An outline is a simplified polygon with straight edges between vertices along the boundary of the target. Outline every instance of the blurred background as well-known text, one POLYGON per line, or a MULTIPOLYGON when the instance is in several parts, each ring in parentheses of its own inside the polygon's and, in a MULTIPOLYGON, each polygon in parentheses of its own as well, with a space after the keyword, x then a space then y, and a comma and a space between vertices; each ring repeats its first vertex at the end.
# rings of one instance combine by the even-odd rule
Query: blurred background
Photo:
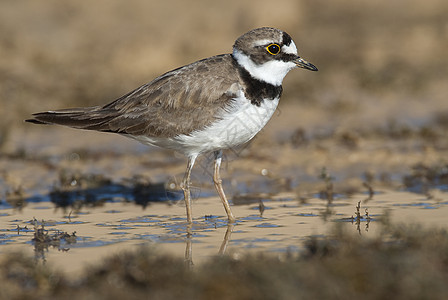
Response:
MULTIPOLYGON (((319 67, 319 73, 291 72, 284 83, 285 91, 283 102, 298 101, 306 105, 322 105, 326 109, 344 109, 376 108, 387 102, 395 112, 408 110, 407 104, 421 103, 423 107, 432 106, 447 109, 448 80, 448 2, 443 0, 352 1, 344 0, 331 1, 315 0, 239 1, 235 0, 221 1, 180 1, 98 0, 94 2, 45 0, 21 1, 3 0, 0 5, 0 114, 3 132, 9 127, 22 126, 21 120, 32 112, 54 108, 101 104, 112 100, 171 69, 212 55, 230 52, 234 39, 251 29, 262 26, 278 27, 290 33, 296 41, 301 55, 319 67)), ((419 112, 405 112, 412 117, 419 112)))
MULTIPOLYGON (((190 1, 168 0, 164 1, 114 0, 80 1, 36 0, 28 1, 2 0, 0 6, 0 153, 38 152, 48 143, 56 147, 71 144, 75 147, 92 147, 92 141, 88 146, 60 141, 51 132, 61 132, 60 128, 31 125, 23 122, 33 112, 70 107, 105 104, 167 71, 209 56, 231 52, 234 39, 249 30, 261 26, 277 27, 291 34, 299 49, 299 54, 319 68, 319 72, 295 71, 289 73, 284 82, 284 91, 278 115, 266 128, 265 142, 270 133, 279 142, 290 142, 299 147, 305 142, 319 136, 336 137, 348 147, 362 145, 362 139, 378 133, 386 133, 393 138, 424 136, 426 142, 437 142, 435 149, 446 153, 448 120, 448 2, 444 0, 404 0, 348 1, 300 0, 214 1, 198 0, 190 1)), ((75 135, 79 143, 86 134, 64 129, 63 136, 75 135)), ((99 141, 102 137, 97 134, 88 137, 99 141)))

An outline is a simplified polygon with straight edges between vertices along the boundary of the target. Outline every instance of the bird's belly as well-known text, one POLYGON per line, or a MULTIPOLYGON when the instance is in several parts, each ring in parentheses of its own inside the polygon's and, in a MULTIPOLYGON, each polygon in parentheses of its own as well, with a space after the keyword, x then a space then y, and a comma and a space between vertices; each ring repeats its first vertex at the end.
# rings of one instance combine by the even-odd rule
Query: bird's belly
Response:
POLYGON ((187 135, 181 135, 171 138, 163 138, 144 136, 128 136, 145 144, 152 145, 175 150, 189 156, 222 149, 229 149, 245 143, 251 140, 266 124, 272 116, 276 109, 279 101, 278 98, 271 100, 262 100, 259 107, 243 97, 237 99, 228 109, 224 110, 210 126, 194 131, 187 135))
POLYGON ((200 153, 222 149, 228 149, 245 143, 252 139, 266 124, 272 116, 278 105, 279 99, 267 100, 262 101, 260 106, 255 105, 246 99, 238 99, 230 110, 227 110, 220 115, 218 121, 207 127, 201 130, 195 131, 188 135, 180 136, 175 139, 181 143, 185 153, 200 153))

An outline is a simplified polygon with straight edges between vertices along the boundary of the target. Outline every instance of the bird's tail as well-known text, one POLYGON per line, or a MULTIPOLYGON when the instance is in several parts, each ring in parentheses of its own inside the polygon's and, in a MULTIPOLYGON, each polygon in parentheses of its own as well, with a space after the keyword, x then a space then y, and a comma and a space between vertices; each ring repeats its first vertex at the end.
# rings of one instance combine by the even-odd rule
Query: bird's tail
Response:
POLYGON ((77 108, 43 112, 33 114, 33 118, 25 120, 25 121, 30 123, 51 125, 56 124, 70 127, 80 129, 104 131, 109 131, 107 124, 107 122, 114 118, 114 114, 106 111, 103 107, 96 106, 96 107, 77 108))

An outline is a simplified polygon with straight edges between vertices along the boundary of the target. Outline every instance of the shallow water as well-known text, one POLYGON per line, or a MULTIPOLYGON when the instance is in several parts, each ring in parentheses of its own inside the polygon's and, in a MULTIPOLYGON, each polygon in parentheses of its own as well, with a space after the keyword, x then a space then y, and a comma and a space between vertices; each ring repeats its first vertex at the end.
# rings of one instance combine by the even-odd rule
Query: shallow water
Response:
POLYGON ((75 275, 80 273, 86 266, 94 264, 106 256, 127 249, 132 249, 139 245, 151 245, 163 251, 184 257, 195 265, 210 257, 226 252, 235 255, 249 251, 265 251, 280 255, 285 253, 292 254, 303 250, 304 242, 311 236, 321 236, 330 234, 335 222, 340 222, 357 236, 373 236, 379 232, 381 226, 378 221, 387 209, 393 222, 420 223, 426 226, 447 226, 448 194, 439 190, 433 199, 428 200, 426 196, 405 191, 382 190, 378 192, 369 201, 366 194, 357 194, 349 198, 345 197, 338 198, 330 205, 324 200, 317 198, 308 199, 305 203, 299 202, 294 193, 281 193, 263 200, 264 210, 260 210, 260 203, 233 205, 233 211, 237 219, 235 225, 228 225, 218 197, 198 198, 193 202, 194 221, 191 231, 187 225, 183 201, 149 202, 144 208, 134 202, 108 200, 96 206, 83 206, 77 211, 59 208, 46 197, 39 198, 42 201, 30 201, 21 208, 3 207, 0 211, 0 253, 21 251, 35 256, 36 260, 56 266, 68 274, 75 275), (43 223, 45 232, 51 236, 60 232, 75 233, 75 238, 62 240, 56 245, 42 245, 33 241, 35 227, 40 228, 43 223))

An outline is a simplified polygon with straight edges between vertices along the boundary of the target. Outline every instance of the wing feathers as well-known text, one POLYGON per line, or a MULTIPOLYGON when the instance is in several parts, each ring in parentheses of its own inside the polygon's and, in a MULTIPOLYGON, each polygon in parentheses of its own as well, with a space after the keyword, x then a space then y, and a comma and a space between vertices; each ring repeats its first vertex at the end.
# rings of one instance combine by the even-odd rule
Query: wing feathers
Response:
POLYGON ((93 107, 69 109, 37 113, 32 116, 35 118, 25 121, 40 124, 57 124, 82 129, 112 132, 135 135, 143 135, 155 137, 171 137, 181 134, 187 134, 210 125, 211 121, 236 97, 240 80, 238 73, 233 69, 233 59, 230 54, 210 58, 205 61, 200 61, 169 72, 106 105, 93 107))

